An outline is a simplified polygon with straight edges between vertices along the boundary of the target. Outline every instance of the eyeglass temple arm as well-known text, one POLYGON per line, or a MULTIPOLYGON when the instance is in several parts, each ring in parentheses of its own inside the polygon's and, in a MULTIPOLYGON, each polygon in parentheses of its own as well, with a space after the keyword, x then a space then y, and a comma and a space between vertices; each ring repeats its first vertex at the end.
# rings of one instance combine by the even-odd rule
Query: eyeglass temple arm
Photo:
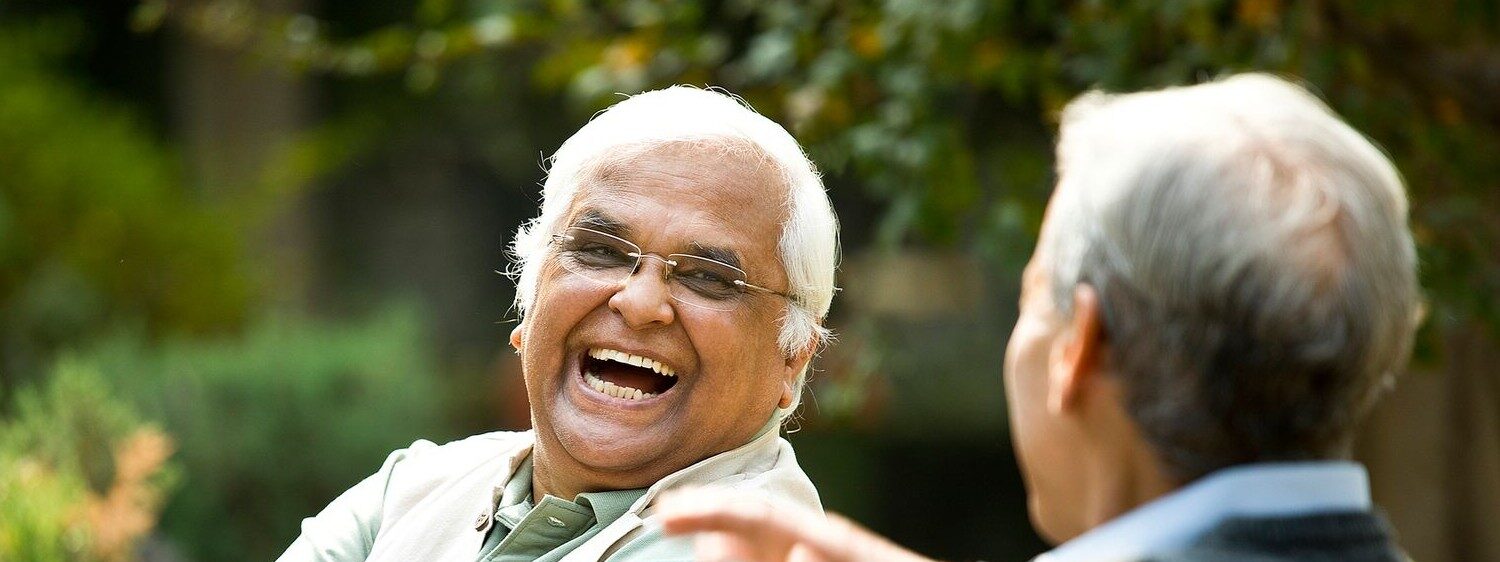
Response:
POLYGON ((791 295, 772 289, 752 284, 739 280, 732 281, 738 286, 743 288, 776 295, 784 297, 794 301, 799 301, 791 295))

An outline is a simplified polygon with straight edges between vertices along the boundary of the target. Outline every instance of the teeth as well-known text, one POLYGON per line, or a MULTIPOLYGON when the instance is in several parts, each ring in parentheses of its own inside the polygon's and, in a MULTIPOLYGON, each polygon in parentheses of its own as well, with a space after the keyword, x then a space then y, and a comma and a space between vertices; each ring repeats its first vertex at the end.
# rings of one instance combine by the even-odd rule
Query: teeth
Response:
POLYGON ((655 393, 644 392, 639 389, 628 387, 620 386, 608 381, 604 381, 591 372, 586 372, 584 377, 587 384, 593 389, 609 396, 630 400, 640 400, 656 396, 655 393))
POLYGON ((596 359, 614 361, 652 370, 657 373, 664 376, 677 376, 674 369, 655 360, 611 349, 593 348, 589 350, 588 355, 596 359))

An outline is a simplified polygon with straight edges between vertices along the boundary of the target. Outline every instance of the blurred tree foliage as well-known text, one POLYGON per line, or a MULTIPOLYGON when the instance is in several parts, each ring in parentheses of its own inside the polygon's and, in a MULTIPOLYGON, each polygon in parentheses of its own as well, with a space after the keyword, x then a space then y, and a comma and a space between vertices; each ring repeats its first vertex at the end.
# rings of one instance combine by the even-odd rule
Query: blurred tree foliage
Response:
POLYGON ((254 186, 190 186, 175 148, 157 140, 138 108, 105 96, 64 63, 92 30, 75 17, 49 15, 0 20, 0 247, 0 397, 22 392, 0 406, 0 560, 132 560, 141 538, 160 532, 195 560, 271 560, 296 536, 299 522, 378 467, 386 454, 419 438, 442 438, 447 390, 439 385, 423 324, 414 309, 391 309, 363 321, 322 324, 295 315, 249 314, 266 305, 261 284, 265 271, 249 249, 262 219, 315 175, 363 145, 342 128, 328 127, 288 142, 254 186), (141 420, 162 424, 182 447, 173 467, 161 465, 175 445, 141 420))
POLYGON ((238 325, 253 291, 243 259, 238 217, 225 208, 204 204, 180 182, 177 158, 157 141, 129 107, 100 97, 56 70, 56 63, 78 39, 81 27, 63 20, 0 27, 0 175, 0 392, 42 372, 56 351, 100 335, 123 323, 143 324, 157 333, 222 331, 238 325))
POLYGON ((107 390, 108 386, 96 368, 72 360, 60 362, 43 384, 25 388, 15 396, 11 415, 0 417, 0 560, 43 562, 111 562, 133 560, 137 545, 153 530, 166 493, 176 485, 178 472, 167 461, 174 443, 159 430, 143 422, 130 406, 107 390))
POLYGON ((342 491, 375 471, 388 453, 419 438, 440 439, 444 412, 441 390, 418 317, 411 309, 393 308, 360 322, 328 324, 287 317, 268 317, 250 323, 240 337, 211 340, 175 337, 153 344, 138 335, 115 335, 80 355, 84 361, 108 374, 110 384, 149 418, 159 421, 180 442, 184 492, 172 497, 163 514, 162 530, 198 560, 273 560, 297 535, 301 519, 315 514, 342 491))
POLYGON ((1500 4, 1483 0, 1414 3, 1397 0, 1134 0, 1125 2, 1017 0, 729 0, 694 2, 651 0, 424 0, 408 20, 356 34, 335 35, 334 27, 309 15, 259 13, 247 2, 145 0, 135 21, 143 30, 169 21, 208 41, 244 48, 304 70, 351 76, 402 73, 412 91, 433 89, 458 62, 535 55, 530 77, 535 88, 571 92, 581 115, 609 104, 616 94, 676 83, 723 85, 792 127, 822 167, 850 178, 887 205, 876 239, 884 243, 968 247, 1013 269, 1023 262, 1050 187, 1051 137, 1045 125, 1070 98, 1088 89, 1129 90, 1192 83, 1230 72, 1260 70, 1299 77, 1392 154, 1409 182, 1425 277, 1440 319, 1500 321, 1500 210, 1500 66, 1500 4))

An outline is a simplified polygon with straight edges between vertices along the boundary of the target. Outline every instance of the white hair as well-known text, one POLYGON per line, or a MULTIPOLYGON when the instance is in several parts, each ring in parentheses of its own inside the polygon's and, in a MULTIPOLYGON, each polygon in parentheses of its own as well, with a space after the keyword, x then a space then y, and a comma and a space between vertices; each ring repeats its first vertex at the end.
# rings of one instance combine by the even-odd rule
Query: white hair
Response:
POLYGON ((1075 288, 1084 283, 1098 290, 1109 343, 1127 377, 1128 409, 1171 469, 1184 478, 1248 459, 1315 457, 1346 446, 1354 426, 1406 361, 1421 308, 1414 245, 1407 223, 1408 206, 1402 181, 1387 156, 1306 90, 1271 75, 1245 74, 1202 85, 1127 95, 1086 94, 1064 109, 1058 146, 1058 183, 1041 243, 1049 252, 1052 298, 1065 315, 1071 314, 1075 288))
MULTIPOLYGON (((785 185, 786 218, 778 244, 779 256, 788 280, 790 300, 787 312, 781 319, 777 347, 789 356, 826 342, 832 334, 822 325, 835 292, 834 276, 838 258, 837 221, 817 170, 793 137, 784 128, 756 112, 740 98, 717 90, 675 86, 632 96, 599 113, 569 139, 552 156, 543 188, 541 214, 521 226, 510 248, 518 264, 516 304, 524 315, 534 301, 551 236, 559 232, 582 182, 601 165, 666 144, 683 142, 711 144, 730 150, 748 146, 773 163, 785 185)), ((805 367, 796 380, 793 403, 777 413, 783 419, 797 408, 806 378, 805 367)))

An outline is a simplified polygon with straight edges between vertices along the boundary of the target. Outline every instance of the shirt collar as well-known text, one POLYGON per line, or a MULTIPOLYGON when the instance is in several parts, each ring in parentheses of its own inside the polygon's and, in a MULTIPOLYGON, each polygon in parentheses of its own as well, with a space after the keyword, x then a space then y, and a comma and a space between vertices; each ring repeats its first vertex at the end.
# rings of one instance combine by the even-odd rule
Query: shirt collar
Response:
MULTIPOLYGON (((706 459, 666 477, 649 488, 628 490, 582 493, 574 500, 580 507, 594 511, 598 522, 611 522, 629 511, 642 509, 650 500, 649 496, 671 481, 679 479, 685 474, 708 463, 713 458, 740 454, 763 445, 769 440, 774 441, 779 435, 780 418, 774 414, 745 445, 706 459)), ((534 507, 532 496, 532 478, 534 473, 533 456, 529 447, 511 459, 513 468, 509 480, 503 485, 493 486, 491 504, 496 518, 510 529, 534 507)))
MULTIPOLYGON (((496 490, 495 513, 497 520, 508 528, 514 528, 534 507, 535 502, 532 498, 532 478, 534 469, 532 459, 529 454, 518 466, 504 487, 496 490)), ((575 506, 592 514, 596 522, 607 525, 622 516, 646 490, 638 489, 580 493, 577 497, 570 501, 555 498, 551 500, 575 506)))
POLYGON ((496 521, 507 529, 514 529, 526 515, 534 507, 531 498, 533 467, 529 454, 515 470, 510 479, 503 488, 496 488, 497 499, 494 513, 496 521))
POLYGON ((1213 473, 1126 513, 1036 558, 1034 562, 1096 562, 1139 559, 1184 547, 1224 520, 1234 516, 1267 517, 1338 511, 1369 511, 1371 507, 1367 473, 1361 465, 1346 461, 1317 461, 1311 462, 1262 463, 1231 467, 1213 473))
POLYGON ((530 455, 528 455, 514 471, 510 479, 503 487, 496 490, 497 494, 495 501, 497 508, 503 508, 523 503, 530 503, 532 486, 533 468, 533 463, 530 455))
POLYGON ((579 505, 593 511, 596 520, 602 524, 612 523, 626 513, 637 499, 646 493, 646 488, 612 491, 581 493, 575 501, 579 505))

